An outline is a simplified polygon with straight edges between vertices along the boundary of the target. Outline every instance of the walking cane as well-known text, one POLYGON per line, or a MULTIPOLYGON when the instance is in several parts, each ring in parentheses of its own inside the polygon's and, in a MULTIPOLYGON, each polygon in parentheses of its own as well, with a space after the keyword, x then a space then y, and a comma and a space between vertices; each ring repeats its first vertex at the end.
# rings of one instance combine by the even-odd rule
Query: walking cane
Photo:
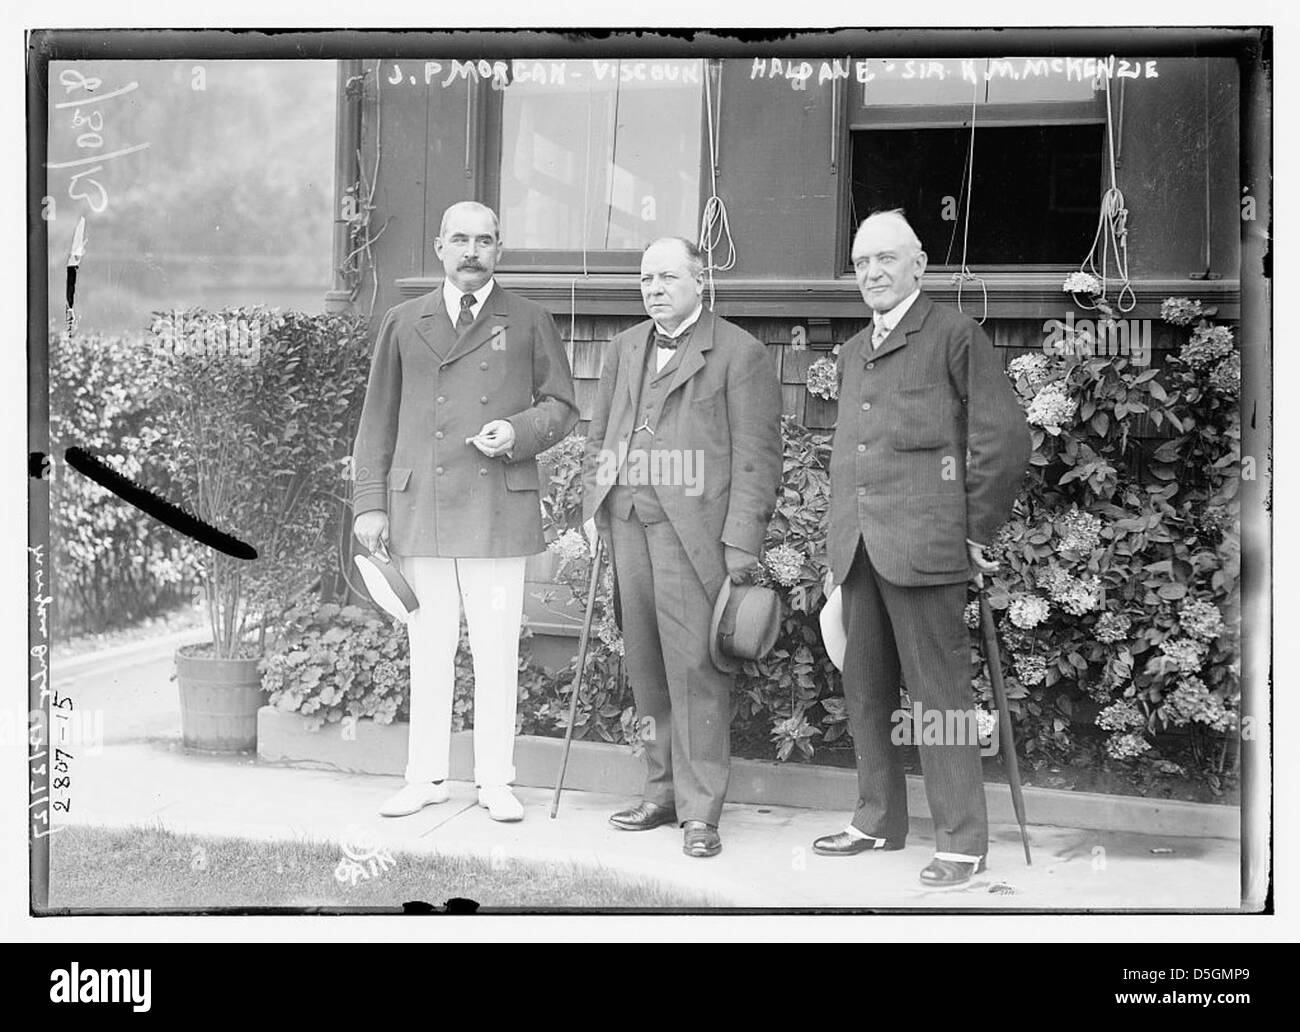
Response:
POLYGON ((572 685, 568 724, 564 739, 563 750, 550 810, 550 818, 556 818, 571 744, 580 688, 583 676, 596 597, 604 558, 604 540, 597 536, 583 626, 581 632, 577 657, 577 666, 572 685))
POLYGON ((999 712, 1000 740, 1004 745, 1008 779, 1014 811, 1020 828, 1026 863, 1032 865, 1021 784, 1009 710, 1002 674, 1001 658, 991 608, 982 585, 978 589, 979 604, 985 655, 994 696, 999 712))

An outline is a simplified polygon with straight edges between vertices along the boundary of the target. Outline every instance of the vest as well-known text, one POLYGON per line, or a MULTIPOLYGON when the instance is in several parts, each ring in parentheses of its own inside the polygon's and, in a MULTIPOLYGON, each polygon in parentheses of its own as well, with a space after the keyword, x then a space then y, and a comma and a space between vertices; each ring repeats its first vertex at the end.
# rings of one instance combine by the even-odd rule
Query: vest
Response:
POLYGON ((679 365, 682 352, 688 345, 694 330, 694 324, 682 337, 673 355, 660 371, 655 371, 658 349, 653 346, 654 330, 653 325, 647 342, 645 365, 636 406, 633 432, 629 440, 627 454, 618 472, 617 480, 611 489, 608 498, 609 512, 621 519, 632 519, 634 510, 636 519, 646 524, 664 521, 667 517, 662 507, 654 484, 626 481, 650 479, 640 474, 658 467, 649 459, 657 440, 647 427, 653 429, 657 423, 672 377, 679 365))

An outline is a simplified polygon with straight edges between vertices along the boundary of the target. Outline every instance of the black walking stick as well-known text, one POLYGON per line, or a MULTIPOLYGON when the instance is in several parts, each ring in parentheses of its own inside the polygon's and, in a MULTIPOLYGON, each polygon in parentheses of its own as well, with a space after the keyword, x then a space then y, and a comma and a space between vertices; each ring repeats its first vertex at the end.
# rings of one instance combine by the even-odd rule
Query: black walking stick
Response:
POLYGON ((604 540, 597 536, 583 626, 581 632, 577 657, 577 666, 572 685, 568 724, 565 735, 562 756, 551 805, 550 818, 556 818, 571 745, 580 687, 582 682, 596 597, 604 558, 604 540))
POLYGON ((1009 786, 1014 810, 1019 825, 1027 865, 1032 865, 1021 784, 1010 716, 1003 678, 1001 660, 991 608, 982 585, 978 589, 979 604, 985 655, 994 696, 999 712, 1000 735, 1006 761, 1009 786))

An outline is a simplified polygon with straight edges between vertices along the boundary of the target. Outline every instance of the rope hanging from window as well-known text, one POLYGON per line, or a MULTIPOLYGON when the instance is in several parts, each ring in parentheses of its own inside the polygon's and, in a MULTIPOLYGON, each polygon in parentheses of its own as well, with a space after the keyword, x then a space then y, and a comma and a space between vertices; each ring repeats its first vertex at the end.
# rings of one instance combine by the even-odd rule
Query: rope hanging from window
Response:
MULTIPOLYGON (((964 311, 962 304, 962 292, 964 283, 977 280, 980 284, 983 296, 983 312, 977 323, 983 325, 988 315, 988 302, 987 287, 984 279, 974 274, 970 269, 967 262, 970 216, 973 192, 973 158, 975 141, 976 111, 981 83, 977 81, 973 90, 970 135, 966 167, 963 171, 963 180, 961 194, 964 189, 965 205, 961 266, 958 272, 952 274, 950 282, 957 286, 957 304, 959 311, 964 311)), ((950 259, 952 243, 951 237, 948 256, 950 259)))
POLYGON ((1112 110, 1110 80, 1107 75, 1105 82, 1106 116, 1110 186, 1103 195, 1097 231, 1091 248, 1079 269, 1098 278, 1101 292, 1097 303, 1091 303, 1074 295, 1075 303, 1085 310, 1102 309, 1105 299, 1111 255, 1113 250, 1117 279, 1120 285, 1115 307, 1123 314, 1136 308, 1137 298, 1130 284, 1128 269, 1127 238, 1127 210, 1122 192, 1117 187, 1115 156, 1114 122, 1112 110), (1101 247, 1101 267, 1099 271, 1096 262, 1099 243, 1101 247))
POLYGON ((735 266, 737 256, 725 204, 717 192, 718 149, 721 120, 722 81, 719 67, 717 109, 715 114, 712 92, 712 68, 705 67, 704 81, 708 129, 711 193, 704 206, 699 237, 699 247, 706 252, 710 312, 714 306, 714 271, 727 271, 735 266), (726 257, 720 262, 715 261, 715 251, 725 248, 726 257))
MULTIPOLYGON (((582 249, 582 278, 589 277, 587 239, 588 217, 588 204, 590 185, 590 164, 592 112, 593 107, 591 86, 588 85, 586 148, 583 176, 583 214, 582 229, 580 234, 582 249)), ((579 277, 575 276, 571 281, 570 300, 571 304, 569 341, 571 353, 573 349, 576 330, 576 287, 579 277)), ((570 358, 571 364, 573 360, 572 353, 570 358)))

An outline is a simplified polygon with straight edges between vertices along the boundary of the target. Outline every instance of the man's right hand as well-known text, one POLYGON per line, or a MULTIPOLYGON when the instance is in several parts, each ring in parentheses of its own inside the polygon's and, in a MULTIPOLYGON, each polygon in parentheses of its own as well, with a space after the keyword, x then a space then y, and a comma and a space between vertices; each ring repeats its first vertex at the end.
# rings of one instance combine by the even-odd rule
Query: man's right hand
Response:
POLYGON ((382 510, 373 510, 358 515, 354 521, 354 534, 365 548, 372 553, 376 551, 381 540, 387 543, 389 535, 389 520, 386 512, 382 510))

